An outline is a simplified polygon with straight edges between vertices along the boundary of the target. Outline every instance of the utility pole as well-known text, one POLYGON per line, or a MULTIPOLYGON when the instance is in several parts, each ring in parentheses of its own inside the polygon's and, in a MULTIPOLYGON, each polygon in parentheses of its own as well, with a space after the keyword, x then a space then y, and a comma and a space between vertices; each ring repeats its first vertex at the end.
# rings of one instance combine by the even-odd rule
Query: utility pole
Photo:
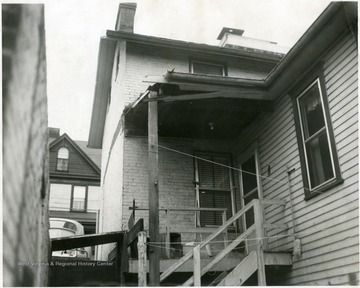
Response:
POLYGON ((159 200, 158 177, 158 107, 157 100, 151 101, 153 98, 157 98, 158 94, 156 91, 150 91, 149 96, 150 101, 148 102, 148 164, 149 186, 149 234, 150 238, 149 253, 149 286, 160 286, 160 251, 158 246, 159 238, 159 200), (153 245, 150 243, 156 243, 153 245))

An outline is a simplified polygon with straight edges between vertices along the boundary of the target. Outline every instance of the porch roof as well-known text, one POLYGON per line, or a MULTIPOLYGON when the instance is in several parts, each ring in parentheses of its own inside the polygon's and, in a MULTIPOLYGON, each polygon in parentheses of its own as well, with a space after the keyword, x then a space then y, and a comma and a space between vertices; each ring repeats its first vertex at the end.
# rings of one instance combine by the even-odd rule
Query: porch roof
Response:
MULTIPOLYGON (((147 135, 148 111, 147 101, 158 101, 159 136, 188 138, 227 139, 232 139, 257 116, 261 113, 272 111, 272 103, 269 92, 264 89, 241 83, 240 85, 230 85, 222 83, 217 76, 170 72, 168 70, 163 77, 147 77, 144 81, 152 84, 142 97, 127 108, 125 122, 127 135, 147 135), (147 96, 151 90, 159 91, 159 96, 150 100, 147 96)), ((225 81, 232 80, 238 80, 238 78, 224 77, 225 81)))

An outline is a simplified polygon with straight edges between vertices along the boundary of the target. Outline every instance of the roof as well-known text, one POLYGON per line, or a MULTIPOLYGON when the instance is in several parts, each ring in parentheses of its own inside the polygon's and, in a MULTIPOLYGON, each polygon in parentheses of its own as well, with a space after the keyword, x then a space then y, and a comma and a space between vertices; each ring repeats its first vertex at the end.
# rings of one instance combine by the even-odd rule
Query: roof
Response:
POLYGON ((185 50, 193 52, 207 53, 215 55, 231 56, 244 58, 251 59, 257 61, 265 61, 278 62, 285 54, 271 52, 263 50, 244 50, 228 47, 223 47, 205 44, 164 38, 144 35, 132 33, 121 31, 117 31, 107 30, 106 35, 108 39, 117 40, 125 40, 131 42, 144 44, 148 45, 166 47, 172 49, 176 49, 185 50))
MULTIPOLYGON (((255 94, 264 93, 266 98, 261 100, 273 100, 281 95, 298 83, 306 70, 319 60, 322 55, 345 31, 349 29, 350 24, 357 20, 357 2, 332 2, 323 12, 286 55, 275 67, 264 80, 257 79, 239 78, 235 78, 220 76, 199 75, 195 74, 174 72, 165 74, 159 82, 151 80, 153 84, 160 83, 178 84, 191 86, 198 85, 207 86, 208 90, 214 88, 221 90, 221 85, 225 91, 230 85, 236 93, 237 88, 239 93, 244 94, 244 88, 250 88, 255 94)), ((240 57, 254 57, 259 54, 255 51, 244 51, 233 49, 166 39, 121 32, 115 31, 107 31, 107 35, 108 39, 119 40, 119 39, 152 45, 171 47, 179 49, 188 49, 198 51, 205 51, 209 53, 217 54, 236 55, 240 57)), ((105 104, 94 107, 92 118, 98 120, 95 126, 90 127, 89 145, 93 147, 101 147, 105 118, 95 116, 97 115, 106 115, 106 108, 105 104)), ((107 102, 108 94, 95 92, 94 102, 107 102)), ((112 69, 112 66, 105 68, 112 69)))
POLYGON ((88 147, 88 142, 86 141, 73 140, 65 133, 60 136, 61 137, 55 138, 49 138, 49 149, 55 145, 64 138, 66 138, 78 151, 81 155, 83 155, 86 160, 100 173, 101 165, 101 156, 102 150, 100 149, 96 149, 88 147))
POLYGON ((89 157, 100 169, 101 167, 101 160, 102 150, 100 149, 96 149, 88 147, 88 141, 84 141, 74 140, 74 141, 89 157))

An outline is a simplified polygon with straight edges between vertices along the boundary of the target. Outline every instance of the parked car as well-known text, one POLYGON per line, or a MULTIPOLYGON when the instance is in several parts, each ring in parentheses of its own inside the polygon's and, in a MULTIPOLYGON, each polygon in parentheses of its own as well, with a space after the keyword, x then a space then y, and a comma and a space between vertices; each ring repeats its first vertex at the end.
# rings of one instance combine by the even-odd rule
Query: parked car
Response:
MULTIPOLYGON (((61 218, 50 218, 50 227, 49 231, 50 239, 57 238, 61 238, 73 236, 78 235, 84 235, 84 229, 83 225, 78 222, 74 220, 61 218)), ((54 251, 52 254, 53 257, 61 257, 80 258, 89 259, 91 254, 91 247, 87 247, 83 248, 79 248, 67 250, 59 251, 54 251)))

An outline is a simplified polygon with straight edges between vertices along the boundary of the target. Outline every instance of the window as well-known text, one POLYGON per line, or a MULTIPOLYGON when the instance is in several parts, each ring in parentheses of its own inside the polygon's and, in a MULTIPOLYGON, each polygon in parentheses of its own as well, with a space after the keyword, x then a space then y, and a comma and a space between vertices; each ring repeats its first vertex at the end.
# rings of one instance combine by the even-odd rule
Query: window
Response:
POLYGON ((191 73, 202 74, 216 75, 225 76, 226 74, 225 72, 225 68, 223 64, 212 63, 199 61, 192 61, 191 64, 191 73))
POLYGON ((84 211, 88 208, 86 206, 87 192, 87 187, 85 186, 73 186, 73 191, 72 195, 71 208, 73 210, 80 211, 84 211))
POLYGON ((310 84, 297 94, 295 105, 296 105, 296 115, 298 138, 305 191, 306 198, 310 198, 325 190, 342 181, 340 175, 340 170, 337 157, 334 138, 331 125, 329 110, 322 78, 317 78, 310 84))
MULTIPOLYGON (((228 220, 232 215, 233 210, 232 207, 232 182, 230 169, 214 163, 218 163, 228 166, 230 165, 230 160, 228 156, 224 155, 211 155, 203 153, 195 155, 205 160, 196 159, 196 169, 195 174, 197 186, 196 188, 197 192, 197 200, 199 204, 198 206, 202 208, 227 208, 226 216, 228 220)), ((222 225, 222 212, 202 211, 197 221, 200 222, 200 226, 218 226, 222 225)))
POLYGON ((57 171, 68 171, 68 165, 69 155, 69 151, 67 148, 63 147, 58 150, 57 161, 57 171))

